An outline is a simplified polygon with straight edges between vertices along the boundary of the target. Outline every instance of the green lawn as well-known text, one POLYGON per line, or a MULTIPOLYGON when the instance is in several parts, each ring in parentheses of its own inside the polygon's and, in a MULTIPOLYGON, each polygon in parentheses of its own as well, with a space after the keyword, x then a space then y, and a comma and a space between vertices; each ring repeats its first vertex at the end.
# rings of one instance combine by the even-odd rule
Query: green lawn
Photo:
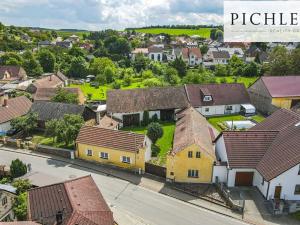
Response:
MULTIPOLYGON (((111 85, 107 85, 101 86, 98 88, 90 86, 90 84, 89 83, 85 83, 80 85, 76 84, 71 84, 70 87, 80 87, 82 91, 87 98, 88 94, 92 94, 92 99, 90 100, 106 100, 106 94, 107 90, 112 89, 111 85)), ((141 82, 136 82, 134 83, 133 83, 129 86, 121 86, 121 89, 127 89, 140 88, 144 87, 141 82)))
POLYGON ((191 35, 198 35, 204 38, 206 38, 210 37, 210 32, 211 28, 190 29, 185 29, 159 28, 148 28, 144 29, 135 29, 135 31, 143 33, 155 34, 159 34, 164 33, 174 36, 185 35, 193 36, 191 35))
POLYGON ((83 34, 89 35, 90 32, 88 31, 61 31, 57 30, 59 31, 56 30, 56 31, 59 37, 60 36, 64 38, 67 38, 72 35, 74 34, 81 38, 81 39, 83 38, 83 34))
POLYGON ((67 146, 64 145, 66 144, 59 142, 60 143, 53 142, 53 138, 51 137, 46 137, 42 132, 38 132, 34 134, 32 139, 31 141, 36 144, 46 145, 48 146, 60 148, 73 149, 75 148, 74 143, 70 144, 67 146))
MULTIPOLYGON (((235 121, 248 120, 247 118, 241 115, 230 115, 226 116, 221 116, 208 118, 208 122, 214 126, 218 131, 220 131, 224 130, 223 127, 221 127, 220 128, 219 123, 222 123, 226 121, 235 121)), ((265 119, 263 116, 259 115, 256 115, 251 117, 251 119, 252 119, 259 123, 265 119)))
MULTIPOLYGON (((247 88, 255 82, 258 78, 259 77, 239 77, 237 81, 239 83, 244 83, 245 87, 247 88)), ((235 76, 229 76, 225 77, 226 79, 227 83, 233 83, 235 82, 234 77, 235 76)), ((222 81, 220 80, 224 78, 224 77, 216 77, 217 82, 219 83, 222 81)))
MULTIPOLYGON (((159 151, 157 163, 161 165, 164 165, 166 161, 166 156, 168 151, 171 150, 173 144, 173 140, 175 128, 175 123, 173 122, 161 122, 161 123, 163 130, 163 137, 158 140, 156 144, 159 149, 159 151)), ((137 127, 130 127, 122 128, 122 130, 130 131, 143 134, 146 134, 147 130, 148 129, 144 126, 141 126, 137 127)))

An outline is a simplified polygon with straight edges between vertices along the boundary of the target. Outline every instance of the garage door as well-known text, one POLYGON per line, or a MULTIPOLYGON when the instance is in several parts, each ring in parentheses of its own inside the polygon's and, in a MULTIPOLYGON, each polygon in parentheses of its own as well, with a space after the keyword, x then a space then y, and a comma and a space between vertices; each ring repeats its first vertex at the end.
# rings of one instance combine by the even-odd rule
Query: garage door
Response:
POLYGON ((235 186, 252 186, 253 182, 253 174, 255 173, 251 172, 236 172, 235 181, 235 186))

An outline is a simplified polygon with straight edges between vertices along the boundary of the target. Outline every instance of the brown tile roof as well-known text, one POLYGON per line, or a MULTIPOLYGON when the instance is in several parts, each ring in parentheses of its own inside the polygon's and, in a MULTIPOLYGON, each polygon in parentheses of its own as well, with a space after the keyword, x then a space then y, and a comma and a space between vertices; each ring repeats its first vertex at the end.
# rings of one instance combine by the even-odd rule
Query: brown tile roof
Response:
POLYGON ((197 58, 202 58, 202 56, 201 52, 199 48, 182 48, 182 54, 183 58, 189 58, 189 57, 190 54, 194 54, 197 58))
POLYGON ((192 106, 195 107, 214 105, 222 105, 241 104, 250 103, 250 99, 247 90, 243 84, 235 83, 231 84, 205 84, 201 85, 195 84, 186 85, 186 89, 188 98, 192 106), (208 94, 212 96, 213 100, 208 102, 203 102, 203 94, 208 94))
POLYGON ((31 107, 32 103, 28 98, 24 96, 19 96, 21 97, 18 97, 10 99, 7 100, 7 106, 0 106, 0 124, 3 123, 7 122, 17 117, 22 116, 28 113, 31 107))
POLYGON ((223 136, 227 152, 228 162, 230 168, 255 168, 274 140, 278 132, 276 131, 224 131, 223 136))
POLYGON ((81 128, 75 143, 91 145, 92 146, 104 147, 124 151, 136 152, 144 146, 145 135, 124 131, 101 128, 97 127, 85 126, 81 128))
POLYGON ((38 223, 31 221, 16 221, 14 222, 0 222, 0 225, 40 225, 40 223, 38 223))
POLYGON ((24 69, 20 66, 7 65, 5 66, 0 66, 0 80, 4 78, 4 73, 7 72, 11 75, 11 78, 4 80, 17 80, 26 78, 26 73, 24 69))
POLYGON ((99 125, 97 127, 101 128, 112 129, 116 129, 121 121, 120 121, 117 119, 110 117, 106 115, 100 120, 100 121, 99 125))
MULTIPOLYGON (((55 96, 58 89, 59 88, 37 88, 37 90, 35 94, 34 95, 34 100, 37 101, 50 101, 52 97, 54 97, 55 96)), ((73 93, 79 95, 80 89, 81 88, 62 88, 65 90, 71 93, 73 93)))
POLYGON ((271 180, 284 172, 300 163, 300 114, 286 109, 278 110, 262 122, 247 131, 239 132, 223 132, 230 167, 239 167, 256 168, 261 175, 268 181, 271 180))
POLYGON ((215 159, 215 154, 209 129, 209 125, 207 121, 197 110, 192 107, 190 107, 180 112, 176 115, 178 119, 175 130, 174 137, 173 148, 171 152, 172 154, 176 154, 178 152, 191 145, 196 144, 200 146, 200 150, 206 153, 215 159))
POLYGON ((230 57, 230 55, 228 51, 212 51, 213 58, 217 58, 224 59, 222 58, 229 59, 230 57))
POLYGON ((63 81, 57 76, 53 74, 52 75, 48 75, 39 79, 38 79, 32 84, 37 88, 55 88, 63 85, 63 81))
POLYGON ((143 111, 151 110, 174 109, 178 109, 187 107, 188 103, 185 92, 184 87, 158 87, 154 88, 145 88, 126 90, 109 90, 107 93, 107 113, 127 113, 143 111))
POLYGON ((148 48, 148 52, 151 53, 159 53, 163 52, 164 49, 159 47, 153 46, 152 46, 148 48))
POLYGON ((271 96, 274 97, 296 97, 300 96, 300 75, 295 75, 293 76, 264 76, 259 79, 263 79, 262 80, 271 96))
POLYGON ((102 195, 91 176, 87 176, 65 182, 37 188, 29 190, 28 194, 29 204, 28 214, 29 220, 36 221, 46 225, 51 225, 56 224, 56 215, 58 211, 63 211, 63 225, 72 225, 76 224, 93 225, 114 225, 113 216, 102 195))

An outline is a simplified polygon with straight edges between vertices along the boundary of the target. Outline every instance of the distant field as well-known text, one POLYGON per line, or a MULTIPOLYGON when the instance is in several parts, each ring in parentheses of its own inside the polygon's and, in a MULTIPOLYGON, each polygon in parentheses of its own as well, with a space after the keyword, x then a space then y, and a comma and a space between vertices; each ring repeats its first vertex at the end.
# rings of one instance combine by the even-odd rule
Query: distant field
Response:
POLYGON ((80 37, 81 38, 83 38, 83 34, 88 34, 91 32, 87 31, 56 31, 59 36, 65 37, 65 38, 70 36, 74 34, 80 37))
POLYGON ((204 38, 208 38, 210 36, 210 32, 211 28, 190 29, 185 29, 159 28, 148 28, 144 29, 135 29, 135 31, 143 33, 156 34, 164 33, 176 36, 181 35, 187 35, 191 36, 194 35, 198 35, 204 38))

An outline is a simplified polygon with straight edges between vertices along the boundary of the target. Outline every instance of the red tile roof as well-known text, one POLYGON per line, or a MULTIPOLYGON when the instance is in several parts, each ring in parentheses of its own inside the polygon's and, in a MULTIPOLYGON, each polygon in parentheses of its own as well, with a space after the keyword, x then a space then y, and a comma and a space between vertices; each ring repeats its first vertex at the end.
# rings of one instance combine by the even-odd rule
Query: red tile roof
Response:
POLYGON ((57 76, 53 74, 52 75, 48 75, 42 78, 36 80, 33 84, 36 88, 55 88, 63 85, 63 81, 57 76))
POLYGON ((262 80, 271 96, 274 97, 296 97, 300 96, 300 75, 296 75, 294 76, 265 76, 261 77, 262 80))
POLYGON ((193 107, 207 106, 212 105, 222 105, 243 104, 250 103, 250 99, 247 90, 243 84, 235 83, 230 84, 194 84, 186 85, 186 90, 188 99, 193 107), (212 96, 213 100, 206 102, 203 101, 203 94, 208 94, 212 96))
POLYGON ((202 58, 202 56, 201 52, 199 48, 182 48, 182 54, 183 58, 190 58, 188 57, 192 54, 196 56, 198 58, 202 58))
POLYGON ((39 225, 41 224, 31 221, 17 221, 13 222, 0 222, 0 225, 39 225))
POLYGON ((247 131, 239 132, 223 132, 224 139, 230 167, 255 168, 267 181, 271 180, 284 172, 300 163, 300 114, 286 109, 278 110, 262 122, 247 131))
POLYGON ((27 76, 25 70, 20 66, 7 65, 5 66, 0 66, 0 80, 4 78, 3 77, 5 72, 8 72, 12 78, 6 79, 3 80, 14 80, 25 79, 27 76))
POLYGON ((76 140, 76 143, 89 145, 93 146, 104 147, 124 151, 136 152, 144 146, 145 135, 124 131, 101 128, 97 127, 85 126, 80 129, 79 135, 76 140))
POLYGON ((29 190, 28 194, 29 204, 29 220, 36 221, 46 225, 51 225, 56 224, 56 215, 58 211, 63 211, 63 225, 72 225, 76 224, 93 225, 113 225, 114 223, 113 216, 102 195, 91 176, 87 176, 57 184, 42 187, 29 190))
POLYGON ((176 122, 176 126, 174 135, 174 139, 173 148, 171 152, 172 154, 176 154, 185 148, 191 145, 195 144, 199 146, 201 151, 202 151, 209 155, 215 159, 215 154, 210 133, 209 128, 209 124, 206 119, 206 118, 201 115, 197 110, 192 107, 190 107, 182 111, 175 116, 180 119, 176 122))
POLYGON ((22 116, 28 113, 31 107, 32 103, 28 98, 24 96, 19 96, 21 97, 18 97, 10 99, 7 100, 7 106, 0 106, 0 124, 3 123, 7 122, 17 117, 22 116))

